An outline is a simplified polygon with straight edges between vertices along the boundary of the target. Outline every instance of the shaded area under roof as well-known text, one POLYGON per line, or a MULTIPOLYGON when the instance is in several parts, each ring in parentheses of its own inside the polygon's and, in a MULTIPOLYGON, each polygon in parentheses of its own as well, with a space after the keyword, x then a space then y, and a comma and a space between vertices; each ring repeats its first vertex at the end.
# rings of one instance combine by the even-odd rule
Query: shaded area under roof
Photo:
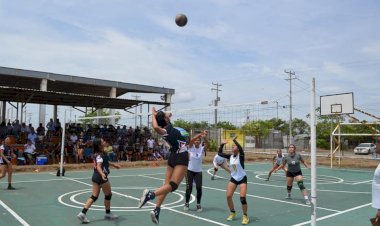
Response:
POLYGON ((135 100, 116 98, 112 98, 99 96, 79 94, 67 93, 56 92, 50 91, 43 91, 32 89, 20 88, 12 87, 0 86, 0 101, 5 101, 26 103, 43 104, 50 105, 69 106, 88 107, 92 107, 97 109, 101 108, 120 109, 126 109, 139 104, 140 103, 158 105, 164 105, 168 106, 169 103, 150 101, 139 100, 135 100))

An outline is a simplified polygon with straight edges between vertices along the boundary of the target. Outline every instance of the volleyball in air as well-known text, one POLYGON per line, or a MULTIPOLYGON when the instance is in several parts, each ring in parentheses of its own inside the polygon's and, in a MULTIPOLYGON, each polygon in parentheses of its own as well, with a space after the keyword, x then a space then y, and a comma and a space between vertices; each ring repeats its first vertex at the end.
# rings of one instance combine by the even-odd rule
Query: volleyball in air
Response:
POLYGON ((184 27, 186 25, 188 20, 186 15, 184 14, 177 14, 175 18, 175 20, 176 24, 180 27, 184 27))

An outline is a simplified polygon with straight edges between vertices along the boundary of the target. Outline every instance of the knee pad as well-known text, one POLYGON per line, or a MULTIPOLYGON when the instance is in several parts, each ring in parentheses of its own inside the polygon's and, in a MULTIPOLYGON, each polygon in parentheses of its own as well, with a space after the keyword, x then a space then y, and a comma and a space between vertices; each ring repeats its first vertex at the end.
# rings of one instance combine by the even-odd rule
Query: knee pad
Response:
POLYGON ((95 201, 99 198, 97 197, 92 195, 90 198, 94 201, 92 202, 97 202, 95 201))
POLYGON ((214 168, 214 171, 217 172, 218 170, 218 168, 214 168))
POLYGON ((287 190, 290 191, 292 190, 292 186, 287 186, 287 190))
POLYGON ((108 195, 105 195, 105 200, 111 200, 112 196, 112 194, 108 195))
POLYGON ((246 205, 247 204, 246 200, 246 197, 240 197, 240 200, 242 205, 246 205))
POLYGON ((306 189, 303 183, 303 180, 299 180, 301 181, 297 181, 297 183, 301 191, 305 190, 306 189))
POLYGON ((171 187, 172 190, 170 191, 173 192, 176 190, 177 190, 178 186, 175 182, 171 181, 169 183, 171 187))

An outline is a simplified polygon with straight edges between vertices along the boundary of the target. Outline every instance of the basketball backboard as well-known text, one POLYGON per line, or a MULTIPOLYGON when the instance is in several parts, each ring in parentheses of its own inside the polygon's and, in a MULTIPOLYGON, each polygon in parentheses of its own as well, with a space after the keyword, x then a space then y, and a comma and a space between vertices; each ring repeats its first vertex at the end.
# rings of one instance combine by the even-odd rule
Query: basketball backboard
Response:
POLYGON ((354 112, 354 101, 353 92, 349 92, 351 93, 334 94, 330 95, 320 96, 320 110, 321 110, 320 114, 323 115, 334 115, 349 114, 353 114, 354 112))

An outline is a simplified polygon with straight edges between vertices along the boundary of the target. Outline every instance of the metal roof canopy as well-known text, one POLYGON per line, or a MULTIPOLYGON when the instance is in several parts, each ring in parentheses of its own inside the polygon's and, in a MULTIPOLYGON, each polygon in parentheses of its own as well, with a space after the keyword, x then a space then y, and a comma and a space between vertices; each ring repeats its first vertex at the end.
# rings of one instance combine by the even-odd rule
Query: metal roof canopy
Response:
POLYGON ((0 67, 0 100, 4 101, 40 104, 69 106, 76 107, 92 107, 97 109, 101 108, 122 109, 127 109, 142 104, 150 104, 167 106, 171 103, 153 101, 135 100, 108 97, 112 88, 116 88, 116 97, 118 97, 129 92, 157 94, 174 94, 174 89, 164 88, 142 85, 90 78, 35 71, 11 68, 0 67), (47 87, 49 91, 41 91, 40 86, 42 79, 46 79, 48 83, 47 87))
POLYGON ((89 95, 66 93, 55 92, 49 91, 44 91, 29 89, 12 87, 8 87, 0 86, 0 101, 20 102, 25 104, 28 103, 43 104, 52 105, 69 106, 92 107, 98 109, 103 108, 120 109, 124 109, 124 110, 133 106, 137 106, 139 103, 159 105, 169 105, 169 103, 149 101, 139 100, 134 100, 117 98, 113 98, 97 96, 89 95))

